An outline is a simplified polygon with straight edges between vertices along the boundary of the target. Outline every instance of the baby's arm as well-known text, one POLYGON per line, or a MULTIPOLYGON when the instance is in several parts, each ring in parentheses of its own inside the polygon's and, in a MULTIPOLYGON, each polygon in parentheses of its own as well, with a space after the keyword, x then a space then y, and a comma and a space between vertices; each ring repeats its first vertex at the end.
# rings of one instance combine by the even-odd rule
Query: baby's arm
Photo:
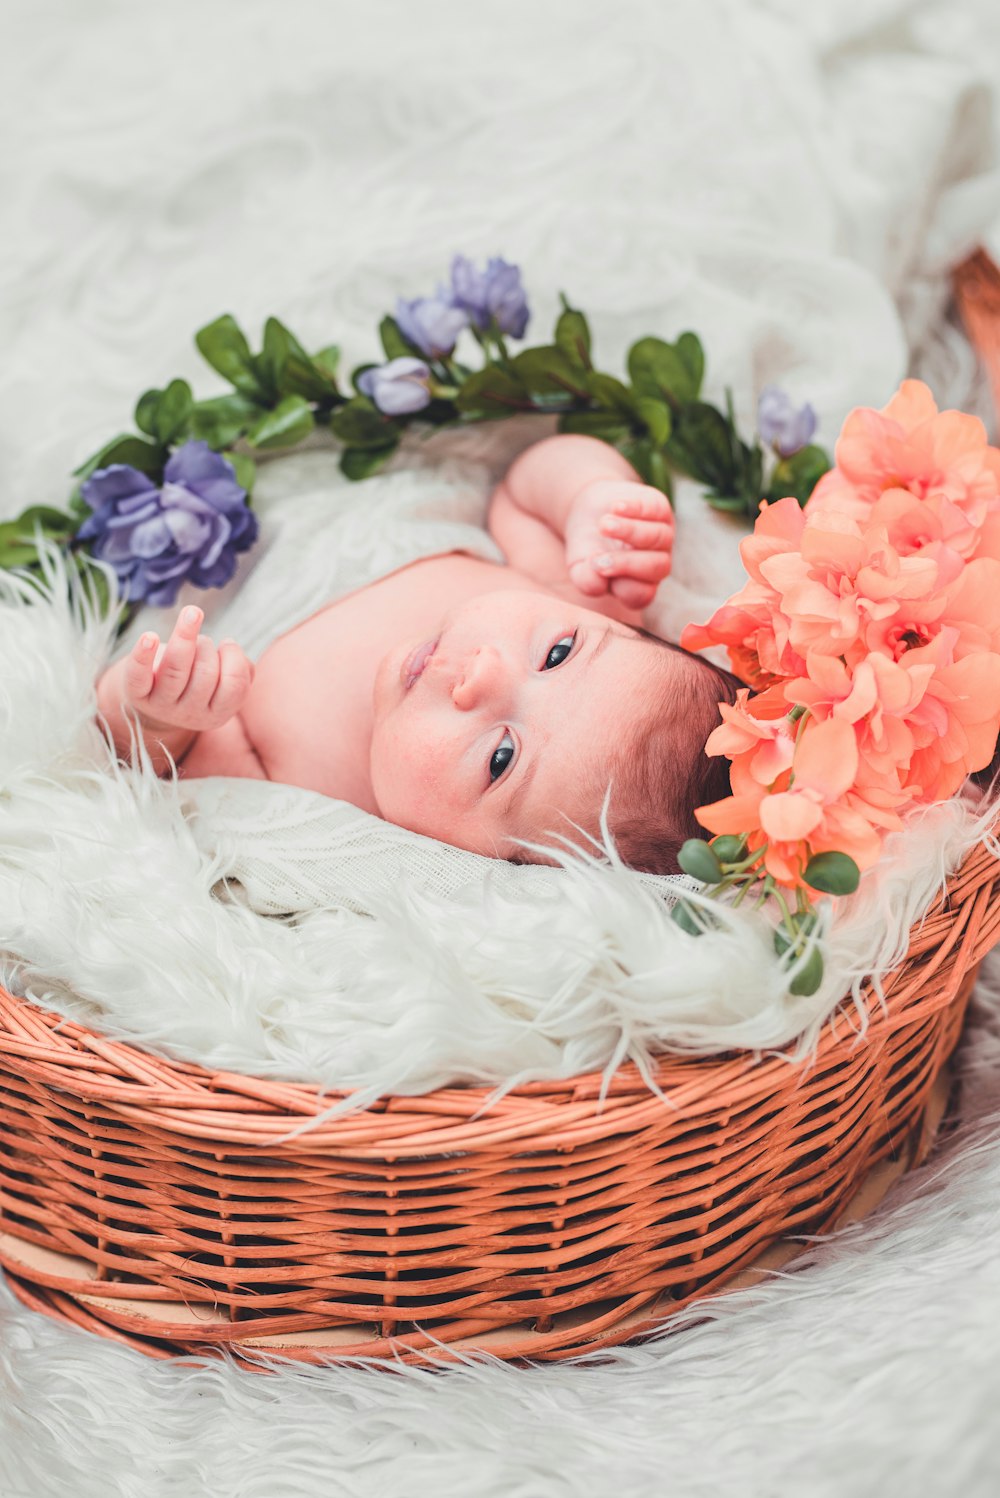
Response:
POLYGON ((129 655, 118 661, 99 679, 96 700, 117 753, 129 759, 136 723, 157 774, 162 774, 188 752, 201 731, 220 727, 240 711, 253 679, 253 665, 235 642, 226 640, 217 648, 209 638, 198 634, 204 613, 194 606, 182 610, 159 663, 156 658, 160 642, 156 633, 143 634, 129 655))
POLYGON ((584 435, 560 434, 536 443, 517 458, 491 498, 487 526, 512 565, 568 596, 584 596, 593 608, 629 622, 641 621, 641 610, 653 601, 658 584, 669 572, 673 539, 673 512, 665 496, 645 483, 622 455, 606 443, 584 435), (595 565, 597 557, 610 556, 610 566, 595 565))

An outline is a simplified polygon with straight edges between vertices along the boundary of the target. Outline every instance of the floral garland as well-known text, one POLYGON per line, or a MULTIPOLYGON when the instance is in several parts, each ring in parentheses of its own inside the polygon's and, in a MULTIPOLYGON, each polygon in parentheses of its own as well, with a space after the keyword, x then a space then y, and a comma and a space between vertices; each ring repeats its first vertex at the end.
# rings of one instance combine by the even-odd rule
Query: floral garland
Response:
MULTIPOLYGON (((835 447, 835 467, 822 478, 804 509, 792 498, 761 509, 753 534, 740 545, 749 580, 705 625, 690 625, 680 639, 689 649, 725 645, 735 672, 749 685, 708 740, 706 753, 731 758, 731 796, 697 811, 698 821, 715 836, 685 843, 680 864, 715 896, 735 889, 737 905, 749 892, 776 899, 782 913, 774 946, 799 961, 792 992, 813 993, 823 977, 811 893, 850 894, 908 810, 953 796, 968 775, 987 766, 995 753, 1000 721, 1000 457, 977 417, 938 409, 927 385, 908 379, 883 410, 857 409, 849 415, 835 447)), ((695 935, 712 922, 689 903, 675 907, 675 920, 695 935)))
MULTIPOLYGON (((123 627, 140 603, 169 607, 183 583, 219 588, 234 575, 237 555, 253 546, 259 530, 251 505, 256 454, 294 447, 318 428, 327 428, 342 446, 339 466, 349 479, 365 479, 387 462, 410 424, 436 428, 496 420, 527 412, 557 414, 559 431, 590 434, 618 448, 646 482, 672 496, 671 472, 682 472, 707 486, 706 500, 718 509, 753 516, 762 500, 804 502, 829 466, 827 454, 810 441, 817 422, 810 406, 796 409, 785 394, 769 386, 759 399, 757 436, 748 444, 737 434, 728 390, 725 414, 701 398, 705 356, 696 334, 684 331, 673 344, 655 337, 640 338, 627 352, 628 382, 594 368, 588 320, 563 297, 551 343, 510 353, 507 340, 523 340, 530 314, 519 268, 494 256, 483 270, 456 254, 449 281, 431 296, 397 300, 396 315, 383 317, 379 330, 385 361, 355 368, 349 395, 338 384, 339 349, 329 345, 311 356, 283 323, 268 317, 257 354, 232 316, 224 314, 194 335, 201 356, 232 385, 232 392, 197 402, 187 381, 180 379, 142 394, 133 413, 138 431, 115 436, 75 471, 77 482, 66 511, 37 505, 0 526, 0 567, 39 569, 39 536, 60 546, 80 570, 90 555, 110 564, 118 576, 123 627), (458 339, 470 333, 484 359, 474 369, 455 356, 458 339), (772 449, 767 476, 762 441, 772 449)), ((102 576, 91 568, 91 582, 100 587, 102 576)))

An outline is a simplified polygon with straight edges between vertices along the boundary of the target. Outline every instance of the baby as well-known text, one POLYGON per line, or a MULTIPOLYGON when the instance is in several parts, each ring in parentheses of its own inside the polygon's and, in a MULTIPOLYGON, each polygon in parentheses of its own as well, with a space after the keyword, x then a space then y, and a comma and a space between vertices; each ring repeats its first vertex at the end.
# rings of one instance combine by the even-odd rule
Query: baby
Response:
POLYGON ((613 785, 607 821, 621 857, 635 869, 674 873, 679 845, 700 831, 692 810, 729 793, 726 760, 704 756, 704 742, 740 684, 734 677, 643 629, 643 613, 670 570, 674 527, 671 505, 611 446, 587 436, 565 434, 543 440, 519 456, 489 500, 487 527, 508 560, 506 566, 457 552, 423 558, 336 600, 278 639, 253 664, 232 639, 215 644, 200 632, 202 610, 184 607, 161 654, 159 637, 149 632, 99 680, 97 703, 117 752, 127 758, 136 721, 157 773, 254 777, 305 787, 454 846, 516 862, 549 862, 519 845, 552 832, 574 837, 570 823, 597 838, 604 792, 613 785))

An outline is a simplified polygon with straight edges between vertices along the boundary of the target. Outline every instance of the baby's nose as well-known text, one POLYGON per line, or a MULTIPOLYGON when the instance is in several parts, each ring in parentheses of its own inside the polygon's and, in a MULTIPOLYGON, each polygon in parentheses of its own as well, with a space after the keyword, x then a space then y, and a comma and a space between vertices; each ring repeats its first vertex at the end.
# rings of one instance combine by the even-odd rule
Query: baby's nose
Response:
POLYGON ((476 706, 487 697, 495 697, 502 686, 504 671, 503 663, 499 652, 490 646, 483 646, 475 650, 462 661, 451 667, 451 695, 456 706, 463 710, 468 710, 476 706))

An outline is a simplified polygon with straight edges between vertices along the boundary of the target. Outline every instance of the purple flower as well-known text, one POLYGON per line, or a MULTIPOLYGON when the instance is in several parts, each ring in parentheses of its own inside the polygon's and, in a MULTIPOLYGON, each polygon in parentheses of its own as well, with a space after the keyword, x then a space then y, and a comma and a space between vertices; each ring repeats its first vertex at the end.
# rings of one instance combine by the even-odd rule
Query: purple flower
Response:
POLYGON ((490 258, 485 271, 479 271, 467 257, 456 255, 451 265, 452 299, 455 305, 465 310, 473 324, 481 331, 486 331, 494 318, 499 332, 518 338, 523 337, 530 315, 521 281, 519 268, 497 257, 490 258))
POLYGON ((172 454, 166 465, 162 487, 131 465, 115 464, 95 472, 82 487, 81 496, 94 512, 77 531, 77 540, 92 540, 91 554, 115 567, 125 600, 160 606, 172 605, 182 584, 189 582, 201 587, 220 587, 231 578, 236 568, 235 554, 249 549, 257 539, 258 521, 246 504, 246 492, 237 482, 232 464, 202 441, 190 440, 172 454))
POLYGON ((773 446, 781 457, 786 458, 791 456, 809 443, 816 429, 817 419, 812 406, 808 403, 797 409, 788 395, 776 386, 768 385, 761 392, 758 403, 757 420, 758 432, 763 441, 773 446))
POLYGON ((427 364, 416 358, 403 356, 395 358, 382 365, 367 369, 357 378, 357 384, 362 393, 372 399, 377 408, 387 415, 411 414, 425 408, 431 401, 429 386, 431 372, 427 364))
POLYGON ((434 358, 449 355, 454 349, 458 335, 467 326, 468 318, 465 311, 455 306, 446 291, 439 285, 435 296, 414 299, 409 301, 399 298, 396 305, 396 320, 403 335, 426 356, 434 358))

